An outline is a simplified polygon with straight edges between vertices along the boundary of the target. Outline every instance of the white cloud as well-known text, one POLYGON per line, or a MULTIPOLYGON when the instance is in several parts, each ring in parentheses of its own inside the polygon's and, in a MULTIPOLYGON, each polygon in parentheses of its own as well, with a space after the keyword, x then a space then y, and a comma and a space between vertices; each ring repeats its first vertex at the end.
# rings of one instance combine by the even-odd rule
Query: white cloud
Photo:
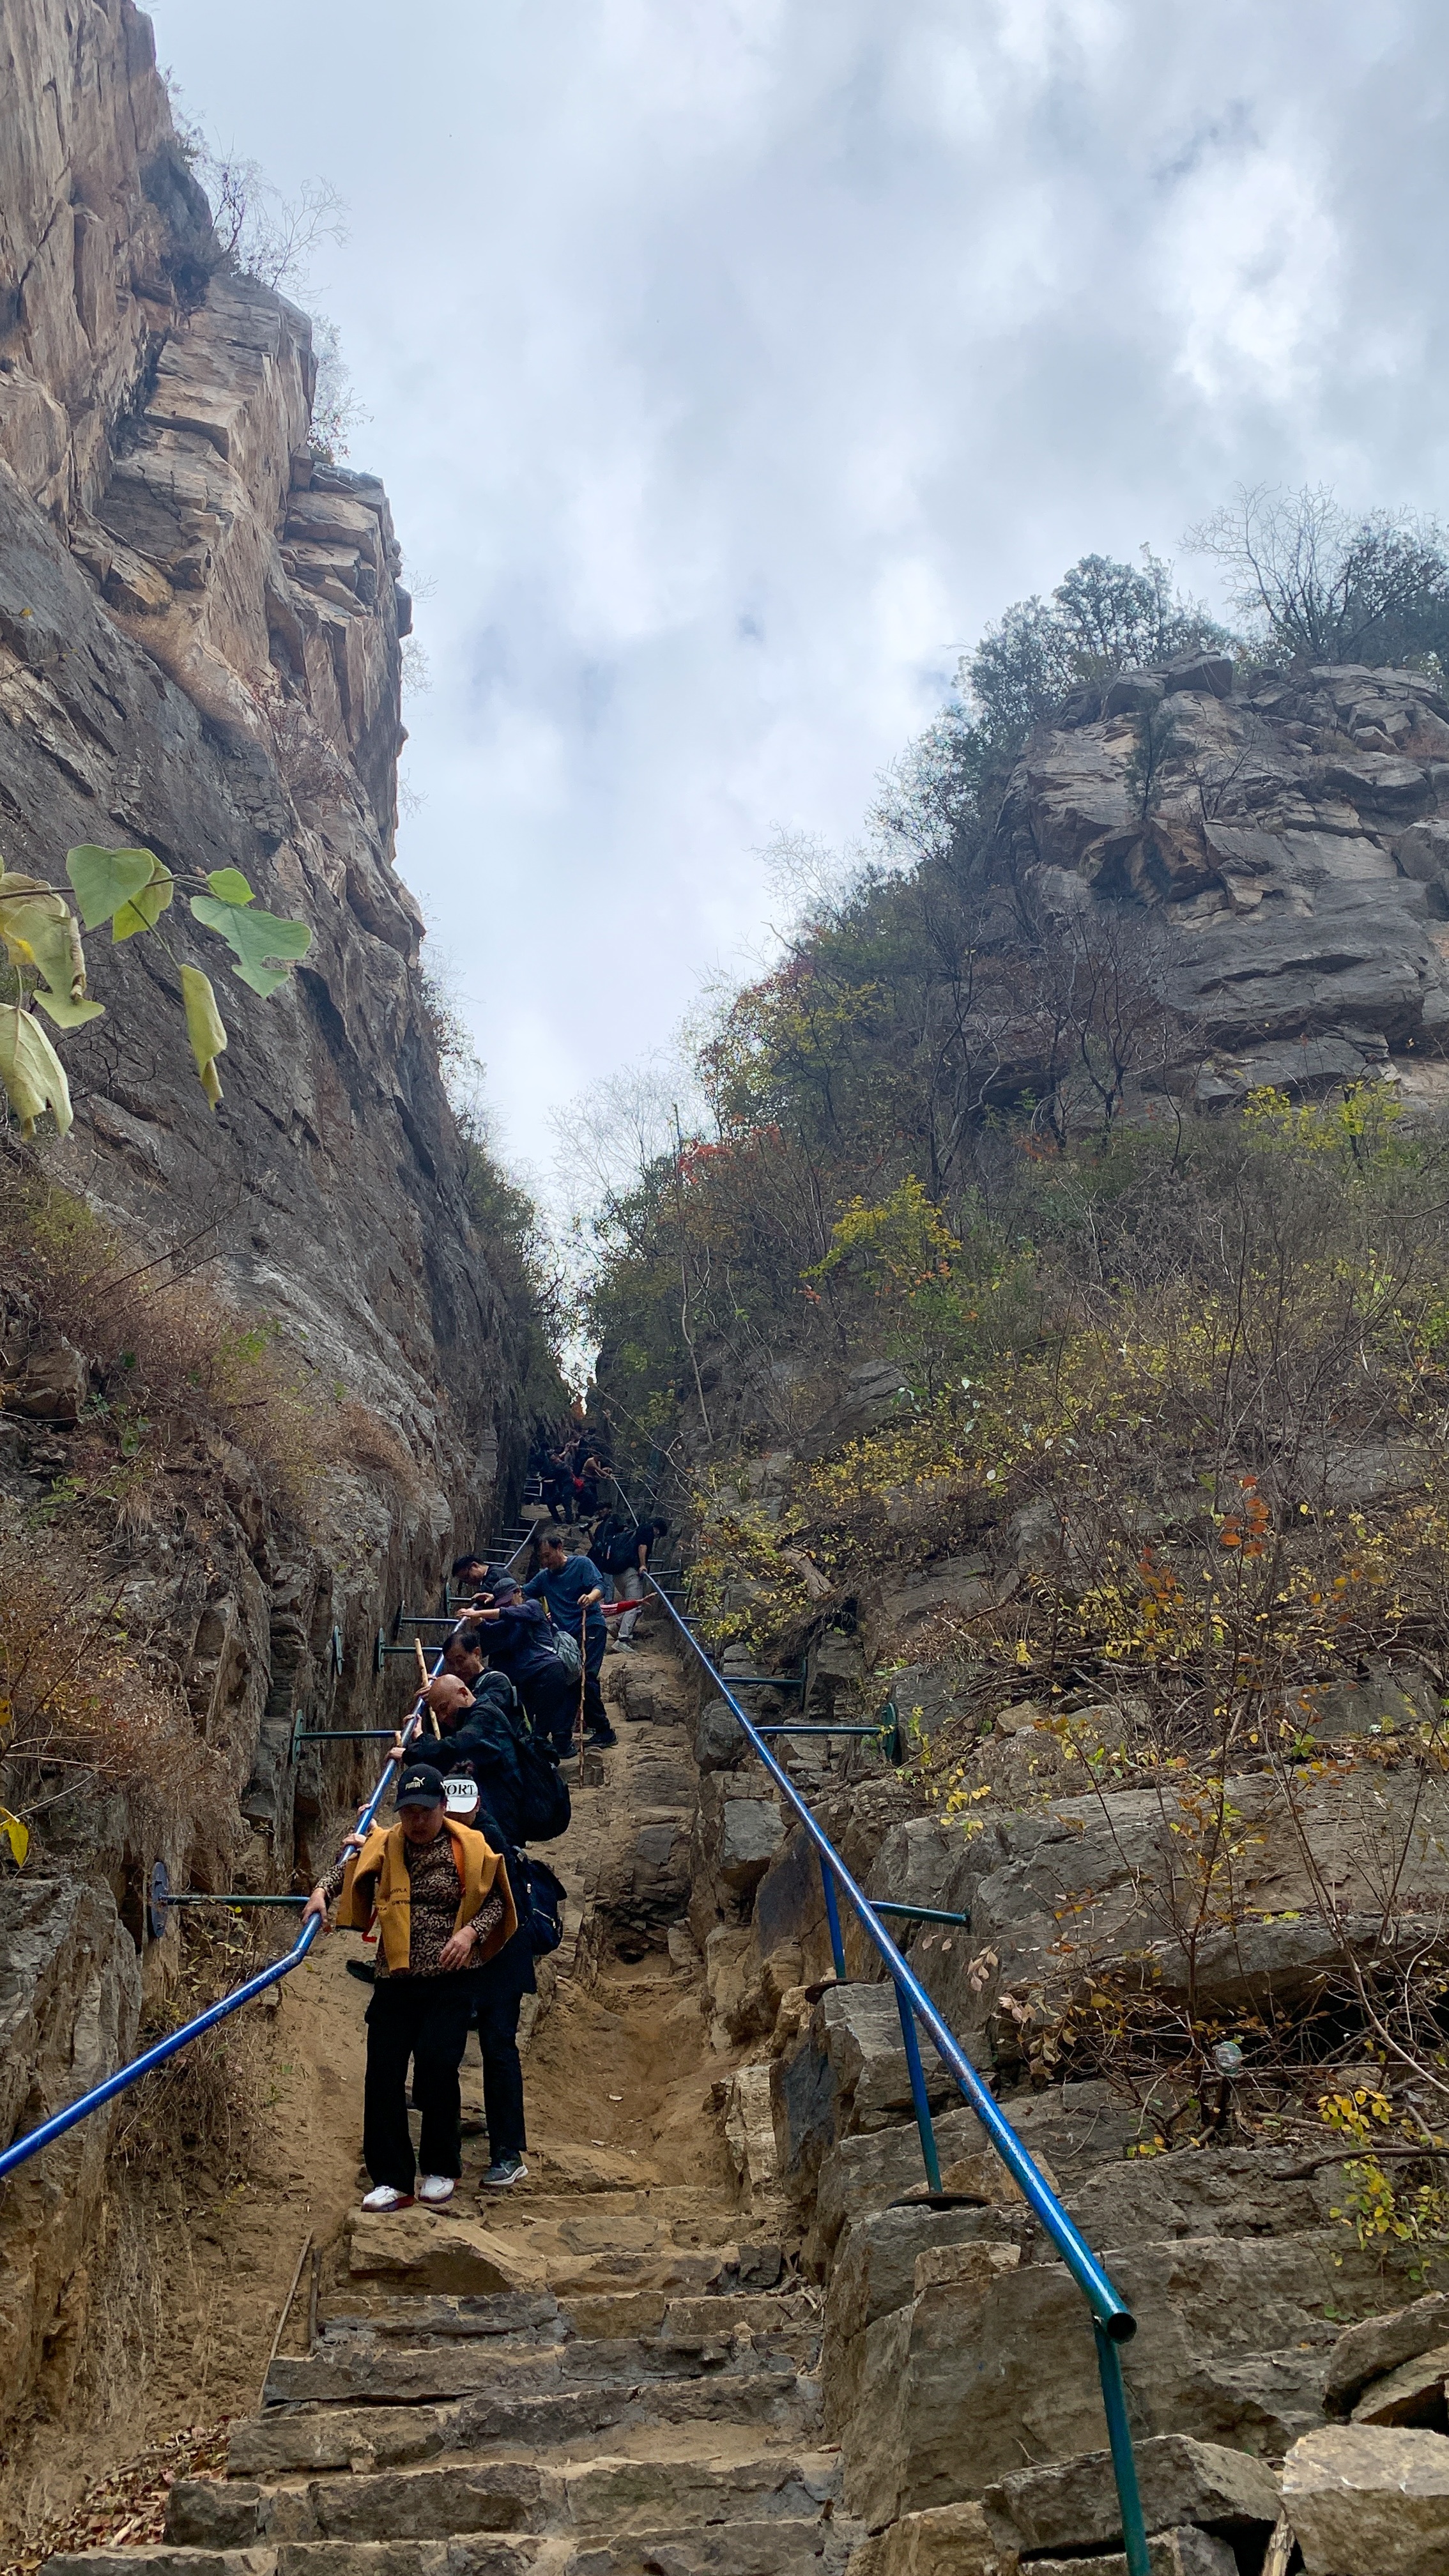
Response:
POLYGON ((351 239, 320 283, 371 418, 355 458, 386 475, 408 560, 436 586, 417 614, 434 684, 410 709, 409 783, 425 800, 399 842, 475 1026, 504 1140, 543 1161, 552 1149, 541 1107, 665 1041, 704 972, 751 952, 773 907, 760 855, 777 823, 848 841, 884 765, 930 714, 957 651, 1010 599, 1049 585, 1081 551, 1165 548, 1241 481, 1337 478, 1347 498, 1449 507, 1449 345, 1438 275, 1449 188, 1443 142, 1449 27, 1434 0, 1323 0, 1310 12, 1232 0, 1189 11, 1142 0, 659 0, 428 0, 401 15, 378 0, 254 0, 245 14, 202 0, 157 0, 158 41, 193 109, 288 189, 321 172, 351 200, 351 239))

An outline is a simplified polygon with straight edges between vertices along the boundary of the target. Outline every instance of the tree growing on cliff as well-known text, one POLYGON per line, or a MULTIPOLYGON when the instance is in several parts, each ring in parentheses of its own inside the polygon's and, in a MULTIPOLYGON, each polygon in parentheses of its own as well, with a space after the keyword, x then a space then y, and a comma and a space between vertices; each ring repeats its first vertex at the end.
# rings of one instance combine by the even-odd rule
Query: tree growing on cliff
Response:
POLYGON ((105 1007, 89 997, 81 932, 111 924, 113 946, 140 934, 156 935, 178 971, 186 1031, 203 1089, 213 1110, 222 1097, 216 1065, 228 1042, 212 983, 201 970, 176 958, 158 925, 179 887, 189 890, 190 911, 199 926, 220 936, 233 952, 233 972, 263 999, 276 991, 311 944, 311 929, 260 908, 245 875, 232 867, 189 878, 174 876, 151 851, 81 845, 67 852, 66 868, 81 921, 55 887, 17 872, 0 872, 0 1081, 26 1140, 47 1110, 63 1137, 73 1121, 66 1072, 39 1012, 64 1033, 101 1016, 105 1007))
POLYGON ((1145 546, 1137 566, 1096 554, 1084 556, 1066 573, 1047 601, 1037 595, 1012 605, 958 666, 958 693, 892 772, 874 821, 887 846, 901 857, 943 855, 984 819, 989 822, 1010 770, 1033 726, 1058 709, 1075 688, 1116 673, 1165 661, 1184 651, 1225 646, 1232 640, 1200 603, 1179 595, 1173 584, 1173 567, 1145 546))
POLYGON ((1375 510, 1357 517, 1339 504, 1330 488, 1319 486, 1288 495, 1262 486, 1240 488, 1235 500, 1186 536, 1188 547, 1216 558, 1225 568, 1232 603, 1262 649, 1303 665, 1356 663, 1403 668, 1431 663, 1449 668, 1449 538, 1436 520, 1405 511, 1375 510))

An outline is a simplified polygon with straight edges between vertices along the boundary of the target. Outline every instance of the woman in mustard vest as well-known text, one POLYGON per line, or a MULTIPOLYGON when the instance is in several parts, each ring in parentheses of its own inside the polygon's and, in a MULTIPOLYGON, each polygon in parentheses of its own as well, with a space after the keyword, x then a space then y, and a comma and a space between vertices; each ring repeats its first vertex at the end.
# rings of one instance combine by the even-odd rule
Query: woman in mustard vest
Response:
POLYGON ((514 1934, 518 1920, 505 1864, 483 1835, 448 1818, 442 1776, 425 1762, 405 1766, 396 1792, 397 1821, 390 1829, 377 1825, 313 1890, 303 1917, 319 1915, 325 1928, 334 1898, 338 1928, 379 1929, 376 1980, 368 2012, 363 2154, 373 2186, 361 2204, 369 2212, 395 2211, 417 2199, 434 2206, 450 2199, 461 2171, 459 2071, 482 1967, 514 1934), (422 2114, 418 2180, 407 2115, 406 2082, 411 2059, 414 2103, 422 2114))

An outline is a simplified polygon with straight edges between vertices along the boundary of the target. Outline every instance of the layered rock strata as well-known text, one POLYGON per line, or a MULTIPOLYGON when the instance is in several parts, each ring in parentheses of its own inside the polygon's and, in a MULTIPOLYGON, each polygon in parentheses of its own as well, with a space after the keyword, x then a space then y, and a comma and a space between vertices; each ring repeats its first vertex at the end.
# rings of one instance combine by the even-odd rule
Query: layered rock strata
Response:
POLYGON ((989 864, 997 903, 1006 890, 1089 946, 1128 938, 1187 1033, 1176 1048, 1158 1049, 1158 1087, 1191 1089, 1201 1102, 1231 1101, 1259 1083, 1314 1090, 1369 1072, 1391 1072, 1413 1089, 1434 1084, 1422 1061, 1440 1054, 1449 1016, 1449 708, 1437 682, 1419 673, 1338 666, 1244 678, 1226 657, 1198 656, 1082 691, 1032 738, 1010 782, 989 864))

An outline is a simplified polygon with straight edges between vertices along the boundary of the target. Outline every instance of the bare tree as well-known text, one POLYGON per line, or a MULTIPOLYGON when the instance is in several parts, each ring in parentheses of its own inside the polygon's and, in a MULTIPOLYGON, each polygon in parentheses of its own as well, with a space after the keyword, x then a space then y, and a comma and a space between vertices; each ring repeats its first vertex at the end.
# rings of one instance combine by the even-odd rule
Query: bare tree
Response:
POLYGON ((1357 518, 1341 506, 1330 487, 1305 488, 1291 496, 1262 485, 1240 488, 1235 500, 1185 536, 1185 545, 1216 558, 1225 567, 1232 605, 1255 628, 1257 641, 1301 663, 1404 663, 1449 651, 1449 560, 1445 533, 1436 520, 1407 511, 1376 510, 1357 518))

